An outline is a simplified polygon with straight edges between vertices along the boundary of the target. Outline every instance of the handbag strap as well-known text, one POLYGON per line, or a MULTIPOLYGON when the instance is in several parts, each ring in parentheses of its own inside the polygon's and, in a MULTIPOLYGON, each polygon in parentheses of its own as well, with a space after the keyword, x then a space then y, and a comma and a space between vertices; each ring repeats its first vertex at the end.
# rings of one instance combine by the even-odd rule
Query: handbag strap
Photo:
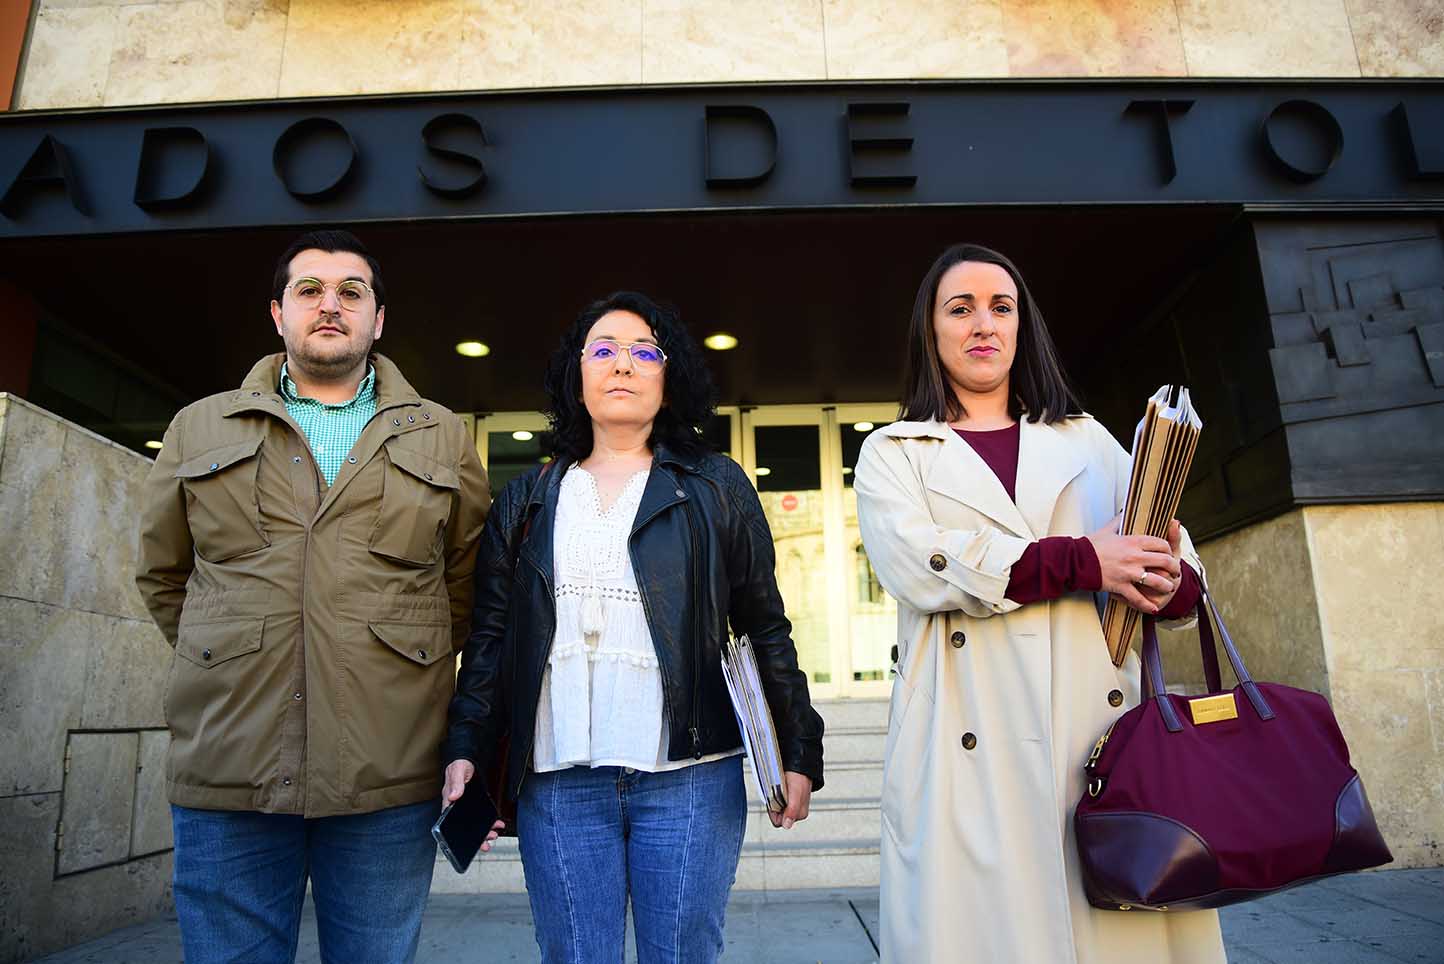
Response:
MULTIPOLYGON (((1272 720, 1275 715, 1256 683, 1252 679, 1211 597, 1205 588, 1201 593, 1197 606, 1201 654, 1209 693, 1216 693, 1222 690, 1220 671, 1210 619, 1217 624, 1226 655, 1243 690, 1260 719, 1265 721, 1272 720)), ((1142 686, 1145 699, 1156 699, 1168 732, 1182 731, 1182 724, 1172 701, 1168 699, 1155 617, 1144 615, 1143 622, 1142 686)))

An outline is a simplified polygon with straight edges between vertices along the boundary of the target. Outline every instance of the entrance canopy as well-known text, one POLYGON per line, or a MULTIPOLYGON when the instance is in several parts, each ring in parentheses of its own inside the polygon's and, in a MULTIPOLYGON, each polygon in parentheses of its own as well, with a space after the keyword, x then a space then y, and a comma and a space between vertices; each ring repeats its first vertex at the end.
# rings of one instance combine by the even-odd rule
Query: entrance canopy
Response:
MULTIPOLYGON (((734 350, 708 353, 725 405, 895 401, 899 394, 907 324, 917 284, 936 255, 950 243, 966 240, 994 246, 1017 261, 1047 317, 1072 375, 1084 386, 1122 338, 1149 318, 1197 265, 1207 262, 1238 213, 1234 206, 1179 207, 970 208, 906 207, 799 213, 749 212, 368 225, 347 223, 380 260, 388 293, 386 330, 377 348, 395 359, 420 391, 463 413, 540 408, 543 365, 566 326, 589 301, 621 288, 637 289, 675 304, 698 337, 725 331, 739 339, 734 350), (454 346, 471 339, 490 346, 486 358, 463 358, 454 346)), ((272 266, 299 229, 236 229, 214 232, 0 241, 0 271, 39 301, 45 321, 42 354, 91 346, 138 372, 177 403, 235 386, 258 356, 281 348, 268 313, 272 266)), ((96 391, 83 377, 60 392, 96 391)), ((161 425, 134 426, 136 436, 156 437, 161 425)))

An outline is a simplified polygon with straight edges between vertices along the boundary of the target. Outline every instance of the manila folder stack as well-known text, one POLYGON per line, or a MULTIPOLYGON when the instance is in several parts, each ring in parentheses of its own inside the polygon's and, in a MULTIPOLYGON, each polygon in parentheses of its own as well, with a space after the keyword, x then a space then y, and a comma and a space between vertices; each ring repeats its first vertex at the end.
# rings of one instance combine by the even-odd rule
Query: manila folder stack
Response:
MULTIPOLYGON (((1164 385, 1149 399, 1144 417, 1137 426, 1133 446, 1131 475, 1120 531, 1124 535, 1146 535, 1165 539, 1169 523, 1175 516, 1202 428, 1201 420, 1193 408, 1187 388, 1164 385)), ((1138 625, 1139 613, 1116 596, 1109 595, 1103 615, 1103 630, 1113 664, 1121 667, 1138 625)))
POLYGON ((780 750, 770 711, 764 695, 754 651, 748 637, 744 635, 726 642, 721 655, 722 669, 743 738, 746 751, 762 801, 769 810, 779 812, 786 808, 780 750))

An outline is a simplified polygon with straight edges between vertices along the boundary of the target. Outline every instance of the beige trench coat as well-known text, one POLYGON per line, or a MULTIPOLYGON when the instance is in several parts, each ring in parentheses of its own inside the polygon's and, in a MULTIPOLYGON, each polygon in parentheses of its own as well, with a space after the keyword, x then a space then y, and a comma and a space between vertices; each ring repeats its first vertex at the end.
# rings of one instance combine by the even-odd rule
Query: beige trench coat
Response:
MULTIPOLYGON (((854 475, 863 543, 882 584, 898 602, 898 670, 891 701, 881 806, 881 958, 894 964, 944 961, 983 964, 1200 964, 1225 960, 1216 912, 1162 913, 1094 910, 1084 898, 1072 830, 1072 812, 1084 789, 1083 766, 1096 739, 1117 716, 1140 702, 1139 665, 1136 653, 1115 670, 1103 639, 1096 596, 1084 593, 1021 607, 1004 596, 1011 567, 1030 543, 1047 535, 1085 536, 1107 524, 1124 502, 1130 458, 1102 426, 1086 415, 1053 425, 1022 422, 1015 503, 983 460, 944 423, 899 422, 874 432, 865 443, 854 475), (1123 694, 1122 707, 1109 705, 1114 690, 1123 694)), ((1183 557, 1202 574, 1202 567, 1185 533, 1183 557)))

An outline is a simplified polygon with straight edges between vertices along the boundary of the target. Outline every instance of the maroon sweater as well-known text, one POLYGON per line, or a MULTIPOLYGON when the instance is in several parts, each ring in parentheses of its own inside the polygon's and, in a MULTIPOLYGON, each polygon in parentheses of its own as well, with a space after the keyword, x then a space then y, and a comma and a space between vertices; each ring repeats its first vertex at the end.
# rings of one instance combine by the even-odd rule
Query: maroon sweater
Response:
MULTIPOLYGON (((1092 592, 1101 589, 1101 567, 1091 541, 1085 537, 1056 536, 1044 538, 1029 545, 1011 569, 1006 598, 1021 604, 1050 600, 1078 591, 1092 592)), ((1003 485, 1010 499, 1015 501, 1020 435, 1019 424, 1007 428, 988 431, 955 430, 989 466, 1003 485)), ((1200 582, 1192 567, 1185 562, 1181 567, 1181 583, 1172 600, 1157 616, 1162 619, 1178 619, 1193 611, 1200 596, 1200 582)))

